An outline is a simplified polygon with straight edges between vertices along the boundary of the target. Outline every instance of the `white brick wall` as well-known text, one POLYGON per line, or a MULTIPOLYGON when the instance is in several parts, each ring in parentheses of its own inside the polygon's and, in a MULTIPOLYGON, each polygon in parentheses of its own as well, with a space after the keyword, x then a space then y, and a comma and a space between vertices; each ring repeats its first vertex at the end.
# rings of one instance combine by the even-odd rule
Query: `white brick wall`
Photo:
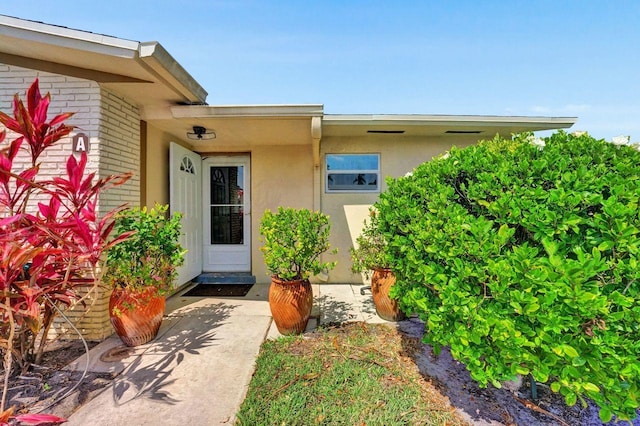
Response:
MULTIPOLYGON (((133 172, 134 176, 126 184, 103 193, 98 206, 100 215, 125 203, 134 206, 140 205, 140 117, 137 107, 123 98, 99 86, 96 82, 0 64, 0 110, 11 115, 13 108, 13 97, 17 92, 24 101, 27 90, 37 76, 40 82, 41 94, 51 93, 52 100, 49 110, 49 118, 64 112, 73 112, 74 116, 68 120, 67 124, 77 126, 76 130, 68 137, 59 142, 56 146, 49 148, 42 157, 41 178, 64 174, 66 161, 72 150, 71 138, 76 133, 84 133, 89 136, 91 146, 89 154, 88 172, 96 172, 100 179, 112 174, 133 172)), ((24 161, 28 161, 28 157, 24 157, 24 161)))
MULTIPOLYGON (((64 112, 72 112, 76 114, 65 123, 77 127, 76 131, 50 148, 40 157, 42 164, 40 178, 52 177, 66 174, 66 161, 72 150, 71 136, 77 132, 86 133, 93 140, 97 141, 99 128, 100 108, 100 87, 96 82, 82 79, 37 71, 14 66, 0 64, 0 110, 12 116, 13 111, 13 97, 17 92, 26 105, 26 92, 35 79, 39 77, 40 89, 43 97, 47 92, 51 93, 51 103, 48 110, 49 118, 64 112)), ((92 149, 89 154, 88 172, 98 171, 99 157, 99 149, 92 149)), ((29 157, 20 157, 27 161, 29 157)))
POLYGON ((101 197, 100 206, 100 211, 107 211, 126 203, 132 206, 138 206, 140 201, 140 116, 137 107, 121 97, 103 88, 101 92, 101 115, 102 119, 99 134, 100 143, 99 148, 100 161, 99 176, 104 177, 114 174, 133 172, 134 176, 126 183, 107 192, 101 197))

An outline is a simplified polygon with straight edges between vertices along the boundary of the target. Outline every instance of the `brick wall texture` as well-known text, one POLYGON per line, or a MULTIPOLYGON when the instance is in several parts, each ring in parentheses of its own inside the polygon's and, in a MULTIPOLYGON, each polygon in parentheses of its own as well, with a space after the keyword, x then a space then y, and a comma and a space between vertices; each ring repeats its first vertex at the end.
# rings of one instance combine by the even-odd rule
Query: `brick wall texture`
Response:
MULTIPOLYGON (((42 160, 40 178, 65 174, 66 161, 72 150, 72 137, 77 131, 89 135, 90 145, 87 168, 88 172, 95 172, 100 179, 113 174, 133 172, 134 176, 126 183, 101 194, 97 210, 102 214, 123 204, 139 206, 140 192, 140 120, 138 108, 132 103, 92 81, 22 68, 8 65, 0 64, 0 110, 10 115, 13 109, 13 97, 17 92, 24 101, 27 89, 38 77, 42 94, 50 93, 52 101, 49 108, 49 118, 64 112, 75 112, 66 124, 77 126, 76 131, 53 147, 49 148, 42 160)), ((67 313, 88 340, 101 340, 113 333, 108 315, 108 298, 110 291, 103 289, 97 293, 93 292, 85 302, 87 309, 77 305, 67 313)), ((68 327, 58 320, 55 331, 71 338, 68 327)), ((20 160, 27 162, 29 157, 24 156, 20 160)))

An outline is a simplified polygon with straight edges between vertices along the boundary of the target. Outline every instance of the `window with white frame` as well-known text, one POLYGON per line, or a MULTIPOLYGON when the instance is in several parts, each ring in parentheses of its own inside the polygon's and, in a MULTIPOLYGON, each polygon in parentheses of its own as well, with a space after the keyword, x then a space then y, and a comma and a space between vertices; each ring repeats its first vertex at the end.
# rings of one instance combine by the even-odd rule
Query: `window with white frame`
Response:
POLYGON ((326 154, 326 170, 325 172, 326 192, 379 192, 380 188, 380 154, 326 154))

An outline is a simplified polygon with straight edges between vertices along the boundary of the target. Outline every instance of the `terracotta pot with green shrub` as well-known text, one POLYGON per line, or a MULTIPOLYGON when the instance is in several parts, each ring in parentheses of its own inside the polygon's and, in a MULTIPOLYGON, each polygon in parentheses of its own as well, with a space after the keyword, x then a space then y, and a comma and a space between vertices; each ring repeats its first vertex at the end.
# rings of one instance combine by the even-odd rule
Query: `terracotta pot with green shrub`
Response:
POLYGON ((390 298, 389 293, 396 281, 395 276, 388 264, 386 248, 386 242, 378 227, 378 217, 375 209, 370 209, 369 220, 365 220, 362 232, 356 239, 356 247, 350 249, 352 264, 351 272, 364 274, 366 279, 371 278, 371 291, 377 315, 386 321, 399 321, 407 318, 399 308, 397 300, 390 298))
POLYGON ((163 316, 165 305, 165 296, 171 289, 177 274, 176 270, 183 262, 184 251, 178 242, 181 227, 179 214, 167 215, 168 206, 156 205, 153 209, 141 208, 128 209, 120 213, 116 219, 115 232, 119 234, 125 232, 135 232, 132 236, 124 242, 113 247, 107 254, 106 271, 103 278, 104 283, 113 288, 109 309, 112 325, 123 342, 130 347, 146 343, 156 337, 163 316))
POLYGON ((276 213, 266 210, 262 218, 260 230, 264 244, 261 250, 264 255, 266 266, 272 278, 269 294, 269 300, 272 316, 280 333, 284 335, 299 334, 305 330, 311 312, 313 301, 313 295, 309 277, 330 270, 335 266, 335 262, 322 262, 321 255, 330 249, 329 241, 330 227, 328 216, 320 212, 313 212, 307 209, 297 209, 280 207, 276 213))

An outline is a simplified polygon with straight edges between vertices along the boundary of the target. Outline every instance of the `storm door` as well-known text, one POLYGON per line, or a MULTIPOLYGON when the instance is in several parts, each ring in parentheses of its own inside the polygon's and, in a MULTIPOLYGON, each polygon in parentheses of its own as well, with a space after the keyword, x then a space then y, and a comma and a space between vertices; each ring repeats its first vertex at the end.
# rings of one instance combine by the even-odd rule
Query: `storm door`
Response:
POLYGON ((248 156, 209 157, 203 161, 203 218, 204 248, 203 270, 209 272, 220 272, 251 271, 250 216, 250 160, 248 156))

